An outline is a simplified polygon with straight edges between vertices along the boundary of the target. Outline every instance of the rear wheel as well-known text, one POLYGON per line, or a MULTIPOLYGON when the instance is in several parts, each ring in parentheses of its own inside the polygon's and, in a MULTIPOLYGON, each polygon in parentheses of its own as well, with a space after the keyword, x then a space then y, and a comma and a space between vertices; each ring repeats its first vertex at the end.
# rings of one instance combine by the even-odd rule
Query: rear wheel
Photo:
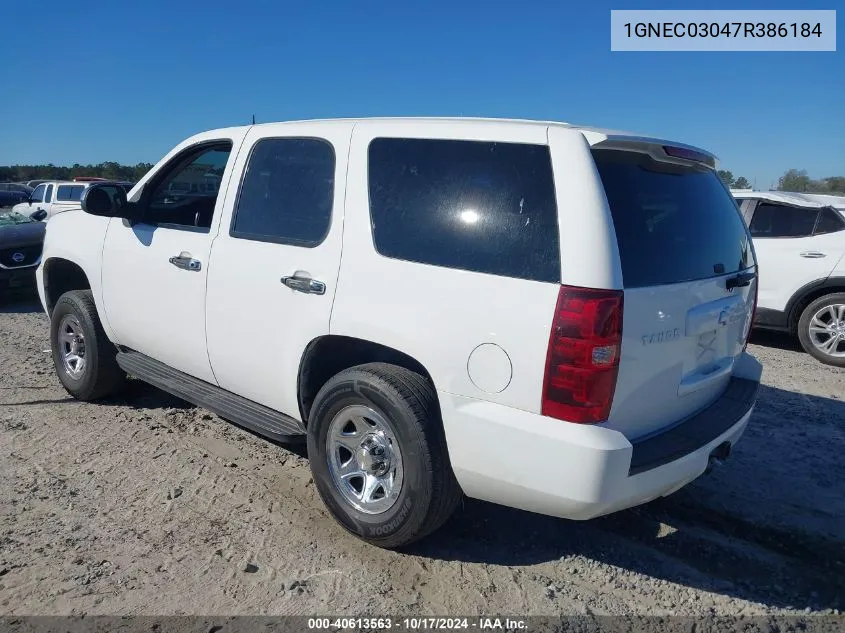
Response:
POLYGON ((805 351, 823 363, 840 367, 845 367, 845 293, 835 293, 818 298, 809 304, 803 311, 798 323, 798 335, 800 343, 805 351))
POLYGON ((347 369, 333 377, 318 393, 309 417, 308 432, 308 453, 315 484, 329 511, 348 531, 377 546, 391 548, 406 545, 431 533, 446 521, 460 501, 461 491, 450 466, 433 385, 425 377, 404 368, 382 363, 372 363, 347 369))
POLYGON ((115 392, 123 383, 126 376, 116 363, 116 351, 104 332, 97 313, 91 290, 75 290, 63 294, 56 303, 51 316, 51 349, 57 375, 64 388, 74 397, 81 400, 96 400, 115 392))

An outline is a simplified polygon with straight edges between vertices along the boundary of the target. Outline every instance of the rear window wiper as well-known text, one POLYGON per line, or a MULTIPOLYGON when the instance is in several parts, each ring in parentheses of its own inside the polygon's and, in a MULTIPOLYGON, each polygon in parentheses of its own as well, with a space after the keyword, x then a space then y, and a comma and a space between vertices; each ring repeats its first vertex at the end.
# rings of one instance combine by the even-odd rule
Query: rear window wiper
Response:
POLYGON ((745 287, 751 284, 751 283, 756 277, 756 272, 741 272, 734 276, 727 279, 725 283, 727 291, 731 291, 735 288, 740 287, 745 287))

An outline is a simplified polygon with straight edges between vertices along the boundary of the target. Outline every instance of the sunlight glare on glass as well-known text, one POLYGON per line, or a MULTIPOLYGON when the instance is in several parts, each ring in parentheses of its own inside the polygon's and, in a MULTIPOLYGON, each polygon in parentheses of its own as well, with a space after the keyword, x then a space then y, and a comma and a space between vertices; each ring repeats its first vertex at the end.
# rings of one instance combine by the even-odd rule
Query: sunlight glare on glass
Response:
POLYGON ((459 216, 462 221, 467 224, 475 224, 479 221, 480 217, 477 211, 473 209, 465 209, 460 212, 459 216))

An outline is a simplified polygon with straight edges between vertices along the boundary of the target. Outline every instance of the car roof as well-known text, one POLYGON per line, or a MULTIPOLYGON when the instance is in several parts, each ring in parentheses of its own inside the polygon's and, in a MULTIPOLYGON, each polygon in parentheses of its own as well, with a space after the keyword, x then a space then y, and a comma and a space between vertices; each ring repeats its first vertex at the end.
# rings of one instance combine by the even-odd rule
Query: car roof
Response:
POLYGON ((632 132, 591 126, 579 125, 558 121, 500 118, 468 117, 363 117, 359 118, 309 119, 273 122, 211 130, 196 136, 206 137, 210 134, 218 134, 225 131, 242 130, 252 127, 297 125, 310 124, 332 126, 340 124, 371 123, 415 123, 419 124, 454 123, 469 125, 501 125, 530 126, 546 128, 552 126, 572 129, 584 133, 591 145, 604 141, 622 141, 672 145, 676 147, 689 149, 704 155, 715 163, 717 157, 706 149, 671 140, 659 138, 632 132))
POLYGON ((838 209, 845 209, 845 196, 837 196, 822 194, 813 194, 793 192, 771 191, 731 191, 732 195, 738 200, 749 199, 765 200, 795 206, 800 206, 809 208, 834 207, 838 209))
POLYGON ((48 180, 39 184, 48 185, 69 185, 84 186, 88 186, 93 183, 87 182, 79 182, 64 180, 48 180))

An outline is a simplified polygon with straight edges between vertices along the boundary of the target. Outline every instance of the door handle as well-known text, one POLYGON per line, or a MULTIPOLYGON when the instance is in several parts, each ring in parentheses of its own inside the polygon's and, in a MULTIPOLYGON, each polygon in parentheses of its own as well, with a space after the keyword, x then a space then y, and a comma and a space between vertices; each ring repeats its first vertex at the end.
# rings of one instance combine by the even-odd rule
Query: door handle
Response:
POLYGON ((191 271, 201 271, 201 262, 190 255, 191 253, 183 252, 176 256, 170 257, 169 262, 178 268, 191 271))
POLYGON ((325 293, 326 287, 325 283, 308 277, 293 275, 295 276, 285 276, 281 278, 281 282, 286 286, 291 289, 302 293, 322 295, 325 293))
POLYGON ((800 253, 800 256, 806 258, 822 258, 826 257, 826 253, 815 251, 805 251, 800 253))

